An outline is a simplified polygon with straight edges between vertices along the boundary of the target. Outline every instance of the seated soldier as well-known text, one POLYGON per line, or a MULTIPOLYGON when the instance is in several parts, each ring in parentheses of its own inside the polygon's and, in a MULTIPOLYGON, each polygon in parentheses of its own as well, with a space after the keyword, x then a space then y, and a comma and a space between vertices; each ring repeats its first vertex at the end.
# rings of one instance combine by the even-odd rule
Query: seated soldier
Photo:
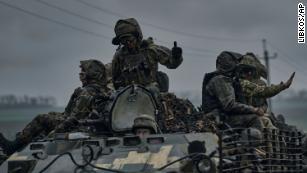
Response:
POLYGON ((153 117, 150 116, 145 114, 143 114, 138 117, 134 119, 134 123, 132 129, 132 131, 133 133, 141 138, 143 138, 151 134, 157 134, 158 132, 158 128, 157 124, 153 118, 153 117))
POLYGON ((220 118, 224 122, 228 123, 231 127, 254 127, 262 130, 263 126, 262 122, 259 118, 264 115, 263 110, 240 102, 237 97, 239 91, 238 88, 233 85, 234 81, 233 79, 235 75, 235 69, 242 55, 232 52, 224 51, 217 57, 216 64, 216 71, 206 74, 203 81, 202 96, 202 106, 205 114, 209 117, 220 118))
MULTIPOLYGON (((239 81, 240 88, 242 89, 242 96, 239 96, 243 102, 249 105, 261 107, 265 113, 267 108, 266 99, 274 96, 278 94, 282 91, 290 87, 292 83, 295 73, 292 74, 290 78, 286 82, 282 82, 276 85, 266 86, 265 82, 260 79, 260 71, 259 67, 261 63, 254 58, 251 54, 246 54, 248 55, 244 55, 237 68, 237 77, 239 81)), ((274 128, 271 121, 268 117, 269 115, 262 117, 265 127, 274 128)))
POLYGON ((22 131, 16 138, 14 141, 8 141, 0 132, 0 147, 4 150, 5 154, 9 155, 13 153, 17 150, 25 146, 29 143, 35 138, 42 134, 47 135, 52 131, 59 128, 59 131, 67 131, 71 129, 71 128, 75 128, 78 124, 77 120, 84 119, 95 109, 95 102, 97 102, 97 99, 103 100, 108 98, 110 94, 110 89, 106 87, 106 82, 105 67, 100 61, 96 60, 85 60, 80 62, 81 71, 79 75, 82 86, 77 88, 72 95, 67 106, 66 107, 64 113, 56 113, 52 112, 47 114, 43 114, 39 115, 32 120, 22 131))
POLYGON ((293 73, 287 81, 276 85, 266 86, 264 82, 264 84, 259 84, 261 83, 256 80, 261 80, 260 77, 255 60, 254 60, 249 56, 251 55, 244 55, 237 68, 237 76, 239 79, 240 84, 242 88, 244 97, 247 99, 248 104, 253 104, 253 98, 264 98, 264 99, 272 97, 278 94, 282 91, 288 88, 289 88, 292 83, 295 73, 293 73))

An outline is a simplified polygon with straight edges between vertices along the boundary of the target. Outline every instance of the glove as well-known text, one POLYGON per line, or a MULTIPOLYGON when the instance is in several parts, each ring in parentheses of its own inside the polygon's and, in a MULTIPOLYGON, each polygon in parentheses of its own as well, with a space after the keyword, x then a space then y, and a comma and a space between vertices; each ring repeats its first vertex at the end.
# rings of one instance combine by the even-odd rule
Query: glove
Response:
POLYGON ((182 48, 181 47, 177 47, 177 43, 178 42, 174 41, 174 47, 172 49, 172 57, 176 59, 179 59, 182 55, 182 48))
POLYGON ((293 72, 289 79, 284 83, 282 81, 281 84, 282 84, 284 89, 285 89, 289 88, 293 81, 295 74, 295 72, 293 72))
POLYGON ((260 107, 256 108, 254 108, 254 113, 258 115, 259 116, 264 116, 264 110, 260 107))

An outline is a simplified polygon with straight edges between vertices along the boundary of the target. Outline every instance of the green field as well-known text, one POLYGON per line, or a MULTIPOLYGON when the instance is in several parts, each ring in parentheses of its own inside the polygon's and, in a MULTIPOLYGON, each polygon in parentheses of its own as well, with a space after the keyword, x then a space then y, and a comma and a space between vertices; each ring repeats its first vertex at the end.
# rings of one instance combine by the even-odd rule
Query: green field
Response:
POLYGON ((11 109, 13 108, 7 109, 0 109, 0 122, 4 122, 21 121, 28 121, 35 117, 35 116, 39 114, 46 113, 51 112, 49 111, 61 112, 65 109, 61 107, 55 107, 53 108, 27 108, 11 109))
POLYGON ((36 116, 39 114, 43 113, 47 113, 51 111, 60 112, 61 112, 65 109, 61 107, 58 107, 54 108, 35 108, 5 109, 0 109, 0 132, 4 133, 9 138, 13 139, 16 133, 22 130, 22 128, 36 116))

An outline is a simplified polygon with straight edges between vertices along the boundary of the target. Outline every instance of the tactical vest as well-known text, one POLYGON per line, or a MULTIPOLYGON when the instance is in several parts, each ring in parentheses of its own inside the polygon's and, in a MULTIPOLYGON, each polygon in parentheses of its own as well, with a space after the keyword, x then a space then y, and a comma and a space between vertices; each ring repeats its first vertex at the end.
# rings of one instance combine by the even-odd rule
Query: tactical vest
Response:
MULTIPOLYGON (((257 97, 252 97, 251 101, 251 105, 255 107, 261 107, 265 106, 267 107, 268 105, 267 100, 265 98, 257 97)), ((260 80, 260 77, 255 77, 255 80, 253 82, 257 83, 259 85, 266 85, 266 83, 264 81, 260 80)))
MULTIPOLYGON (((89 91, 93 94, 89 95, 93 97, 92 98, 90 101, 91 103, 90 107, 85 108, 84 110, 89 110, 85 112, 74 112, 77 113, 77 118, 87 118, 92 109, 96 108, 97 105, 95 105, 99 103, 96 103, 102 99, 106 99, 101 101, 107 101, 106 96, 107 96, 109 91, 108 91, 101 86, 97 84, 88 84, 82 88, 80 87, 76 89, 71 98, 68 105, 65 109, 65 114, 69 116, 70 115, 72 114, 74 109, 77 105, 77 102, 83 91, 89 91)), ((101 106, 100 104, 99 106, 101 106)))
MULTIPOLYGON (((206 73, 204 77, 203 83, 202 94, 202 106, 204 113, 208 113, 214 110, 215 109, 221 109, 221 106, 219 101, 217 97, 215 96, 210 95, 207 90, 206 87, 210 80, 219 75, 221 74, 217 72, 212 72, 210 73, 206 73)), ((243 98, 243 94, 241 86, 238 80, 233 80, 232 84, 234 89, 236 102, 237 101, 241 103, 245 103, 246 101, 244 97, 243 98)))
POLYGON ((136 54, 121 54, 119 55, 121 67, 121 74, 120 79, 124 81, 121 82, 126 86, 133 84, 137 84, 145 86, 149 85, 149 84, 157 81, 156 75, 157 71, 157 66, 156 62, 150 62, 150 59, 149 54, 147 49, 142 49, 136 54))
POLYGON ((96 109, 99 113, 101 113, 105 111, 105 107, 108 103, 110 100, 109 96, 111 95, 110 91, 106 86, 102 86, 97 84, 90 84, 86 86, 85 89, 89 91, 89 90, 94 91, 95 94, 91 96, 93 96, 92 103, 92 109, 96 109))
POLYGON ((210 81, 214 77, 219 75, 220 74, 216 72, 212 72, 210 73, 206 73, 203 80, 202 91, 202 106, 204 113, 208 113, 215 109, 220 108, 220 105, 218 99, 216 97, 209 94, 206 88, 207 85, 210 81))
POLYGON ((77 99, 82 91, 82 89, 83 88, 79 87, 75 89, 74 92, 70 98, 69 102, 65 108, 65 113, 66 115, 70 115, 71 114, 73 109, 75 106, 76 99, 77 99))
POLYGON ((239 78, 236 77, 233 81, 233 89, 234 87, 236 101, 244 104, 248 104, 248 100, 247 99, 244 95, 241 84, 240 83, 239 78))

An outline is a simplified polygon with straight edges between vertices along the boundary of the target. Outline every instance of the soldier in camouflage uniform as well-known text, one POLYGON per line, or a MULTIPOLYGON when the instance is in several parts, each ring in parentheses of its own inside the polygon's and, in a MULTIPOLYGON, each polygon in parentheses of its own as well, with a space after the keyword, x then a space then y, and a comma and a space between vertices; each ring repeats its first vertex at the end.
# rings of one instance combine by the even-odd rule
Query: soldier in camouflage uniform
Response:
MULTIPOLYGON (((295 73, 293 73, 289 79, 285 82, 281 82, 280 84, 268 86, 266 84, 260 77, 266 78, 265 68, 253 53, 248 53, 243 56, 237 68, 237 77, 239 81, 240 85, 242 89, 242 98, 247 104, 260 107, 266 112, 267 108, 267 104, 266 99, 274 96, 278 94, 285 89, 289 88, 292 83, 295 73)), ((277 126, 274 115, 266 114, 260 118, 265 128, 270 129, 277 129, 277 126)), ((273 152, 273 143, 267 140, 267 151, 273 152)), ((280 143, 278 141, 275 146, 275 147, 279 148, 280 143)), ((258 151, 262 151, 262 149, 258 147, 258 151)), ((273 138, 269 140, 274 140, 273 138)), ((262 152, 265 153, 267 152, 262 152)))
POLYGON ((202 96, 202 107, 206 116, 211 117, 219 118, 233 127, 254 127, 259 129, 263 129, 263 124, 259 117, 263 116, 264 114, 263 110, 246 104, 240 103, 237 96, 241 91, 234 86, 235 69, 242 55, 232 52, 224 51, 217 57, 216 64, 216 71, 210 73, 206 73, 203 81, 202 96))
POLYGON ((86 119, 93 112, 97 109, 96 104, 100 102, 103 102, 108 99, 111 91, 110 89, 106 87, 106 74, 104 65, 100 61, 96 60, 86 60, 79 62, 82 64, 80 65, 81 71, 79 76, 82 83, 82 87, 78 87, 74 92, 71 97, 67 106, 65 109, 64 113, 59 113, 53 112, 46 114, 41 114, 34 118, 22 131, 16 138, 14 141, 8 141, 0 132, 0 144, 1 148, 3 148, 7 155, 9 155, 26 145, 41 134, 48 135, 51 131, 55 130, 59 132, 63 132, 71 130, 78 125, 78 120, 86 119))
MULTIPOLYGON (((237 68, 237 75, 240 85, 242 89, 242 99, 246 104, 262 108, 266 113, 267 108, 267 104, 266 99, 274 96, 278 94, 282 91, 290 87, 292 83, 295 73, 292 74, 290 78, 286 82, 282 82, 276 85, 266 86, 265 81, 261 80, 260 76, 266 77, 263 72, 263 68, 265 68, 260 62, 254 55, 249 53, 249 54, 244 55, 242 59, 237 68)), ((270 120, 271 116, 267 114, 264 116, 262 118, 265 127, 271 128, 275 128, 275 127, 270 120)))
POLYGON ((278 94, 282 91, 288 88, 289 88, 292 83, 295 73, 293 73, 289 79, 285 82, 281 82, 281 83, 276 85, 266 86, 260 78, 259 69, 257 66, 257 61, 249 55, 244 55, 241 61, 238 66, 237 71, 239 79, 240 84, 242 88, 243 94, 243 98, 244 96, 247 103, 247 104, 255 106, 259 106, 261 105, 256 105, 255 100, 252 98, 260 98, 264 99, 272 97, 278 94))
MULTIPOLYGON (((248 52, 244 57, 243 55, 240 61, 247 58, 252 60, 253 61, 257 71, 256 72, 254 75, 252 82, 258 84, 256 85, 266 86, 266 82, 262 79, 267 79, 267 70, 266 68, 254 54, 250 52, 248 52)), ((252 100, 252 105, 256 107, 261 107, 266 113, 268 106, 268 104, 266 99, 258 97, 253 97, 252 100)), ((238 83, 240 83, 239 81, 238 83)))
POLYGON ((152 38, 150 38, 147 40, 142 40, 143 38, 142 32, 140 27, 137 21, 133 17, 128 19, 122 19, 117 22, 114 29, 116 35, 111 42, 115 45, 119 45, 118 49, 115 54, 113 58, 112 65, 112 77, 115 89, 127 86, 131 84, 138 84, 142 85, 146 87, 155 93, 159 93, 159 86, 157 77, 158 73, 158 63, 164 65, 168 68, 173 69, 177 68, 182 62, 182 49, 175 44, 172 50, 169 50, 168 48, 154 44, 152 38))

